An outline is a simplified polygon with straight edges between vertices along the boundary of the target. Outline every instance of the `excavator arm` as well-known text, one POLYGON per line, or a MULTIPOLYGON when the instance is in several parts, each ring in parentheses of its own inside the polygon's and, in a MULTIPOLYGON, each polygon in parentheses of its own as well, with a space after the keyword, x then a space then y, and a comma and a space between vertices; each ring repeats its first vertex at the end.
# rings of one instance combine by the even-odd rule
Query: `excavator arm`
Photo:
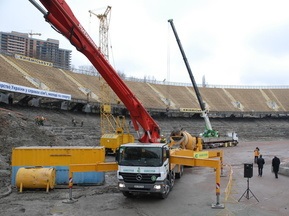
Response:
POLYGON ((65 0, 40 0, 41 4, 47 9, 48 13, 37 3, 33 0, 29 0, 44 16, 45 20, 51 24, 54 29, 66 37, 76 49, 84 54, 90 61, 127 108, 130 114, 134 128, 137 132, 139 137, 139 141, 143 143, 150 142, 159 142, 160 134, 160 129, 158 125, 149 114, 138 99, 135 96, 122 80, 114 69, 109 63, 75 16, 65 0), (144 132, 141 136, 139 133, 139 125, 143 128, 144 132))

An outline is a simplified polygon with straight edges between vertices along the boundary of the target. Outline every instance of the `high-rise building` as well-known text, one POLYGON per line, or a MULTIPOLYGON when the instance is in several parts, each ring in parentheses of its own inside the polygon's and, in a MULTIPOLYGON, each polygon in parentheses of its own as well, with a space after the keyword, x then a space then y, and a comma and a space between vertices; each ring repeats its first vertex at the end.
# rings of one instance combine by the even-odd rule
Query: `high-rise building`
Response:
POLYGON ((13 31, 9 33, 5 32, 0 32, 0 51, 10 53, 24 55, 29 57, 34 58, 53 63, 54 67, 70 70, 71 64, 71 50, 68 50, 59 48, 59 41, 54 39, 41 40, 30 37, 28 33, 21 33, 13 31))

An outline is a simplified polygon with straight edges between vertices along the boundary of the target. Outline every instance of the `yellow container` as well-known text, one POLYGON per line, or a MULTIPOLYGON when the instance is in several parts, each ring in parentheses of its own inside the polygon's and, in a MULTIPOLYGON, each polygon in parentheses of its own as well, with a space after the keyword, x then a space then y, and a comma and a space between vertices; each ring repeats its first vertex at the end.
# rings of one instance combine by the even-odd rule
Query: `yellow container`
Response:
POLYGON ((12 166, 60 166, 72 164, 85 164, 101 162, 105 161, 105 150, 103 147, 79 146, 57 146, 53 147, 43 146, 31 146, 27 147, 21 147, 13 148, 12 153, 12 166))
POLYGON ((33 167, 32 167, 28 168, 20 168, 17 173, 16 176, 16 183, 17 189, 18 187, 21 193, 23 189, 23 188, 34 189, 38 189, 45 188, 48 193, 49 189, 53 189, 55 185, 55 182, 56 172, 54 168, 33 167))
MULTIPOLYGON (((12 153, 12 170, 11 181, 12 185, 16 185, 16 175, 19 168, 28 167, 51 167, 55 168, 56 172, 56 185, 68 184, 69 176, 69 166, 72 164, 94 164, 106 161, 105 160, 105 148, 97 146, 52 146, 54 147, 46 146, 25 146, 13 148, 12 153)), ((101 184, 104 182, 105 178, 104 172, 76 172, 74 175, 73 182, 76 184, 101 184)))

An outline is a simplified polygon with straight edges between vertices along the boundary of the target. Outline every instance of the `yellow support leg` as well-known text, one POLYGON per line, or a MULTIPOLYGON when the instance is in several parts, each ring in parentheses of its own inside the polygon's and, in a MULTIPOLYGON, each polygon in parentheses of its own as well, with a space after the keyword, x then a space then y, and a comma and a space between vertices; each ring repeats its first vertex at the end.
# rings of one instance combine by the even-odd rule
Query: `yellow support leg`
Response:
POLYGON ((19 192, 22 193, 23 187, 22 181, 20 184, 20 188, 19 192))

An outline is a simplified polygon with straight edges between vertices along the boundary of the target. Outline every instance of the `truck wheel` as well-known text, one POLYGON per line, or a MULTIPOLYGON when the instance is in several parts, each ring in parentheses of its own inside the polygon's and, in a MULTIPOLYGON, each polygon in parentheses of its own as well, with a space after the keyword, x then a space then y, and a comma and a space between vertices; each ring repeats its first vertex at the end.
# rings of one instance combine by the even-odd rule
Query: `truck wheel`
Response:
POLYGON ((163 199, 167 198, 168 195, 170 191, 170 183, 168 179, 166 179, 165 182, 164 189, 163 193, 161 193, 159 194, 161 199, 163 199))
POLYGON ((171 171, 171 172, 170 176, 171 174, 170 179, 170 190, 172 190, 173 186, 174 188, 175 180, 175 172, 171 171))
POLYGON ((124 191, 122 192, 125 197, 129 198, 133 197, 133 194, 129 193, 131 192, 124 191))
POLYGON ((180 165, 180 172, 176 172, 175 175, 176 179, 180 179, 183 174, 184 168, 184 166, 182 165, 180 165))

